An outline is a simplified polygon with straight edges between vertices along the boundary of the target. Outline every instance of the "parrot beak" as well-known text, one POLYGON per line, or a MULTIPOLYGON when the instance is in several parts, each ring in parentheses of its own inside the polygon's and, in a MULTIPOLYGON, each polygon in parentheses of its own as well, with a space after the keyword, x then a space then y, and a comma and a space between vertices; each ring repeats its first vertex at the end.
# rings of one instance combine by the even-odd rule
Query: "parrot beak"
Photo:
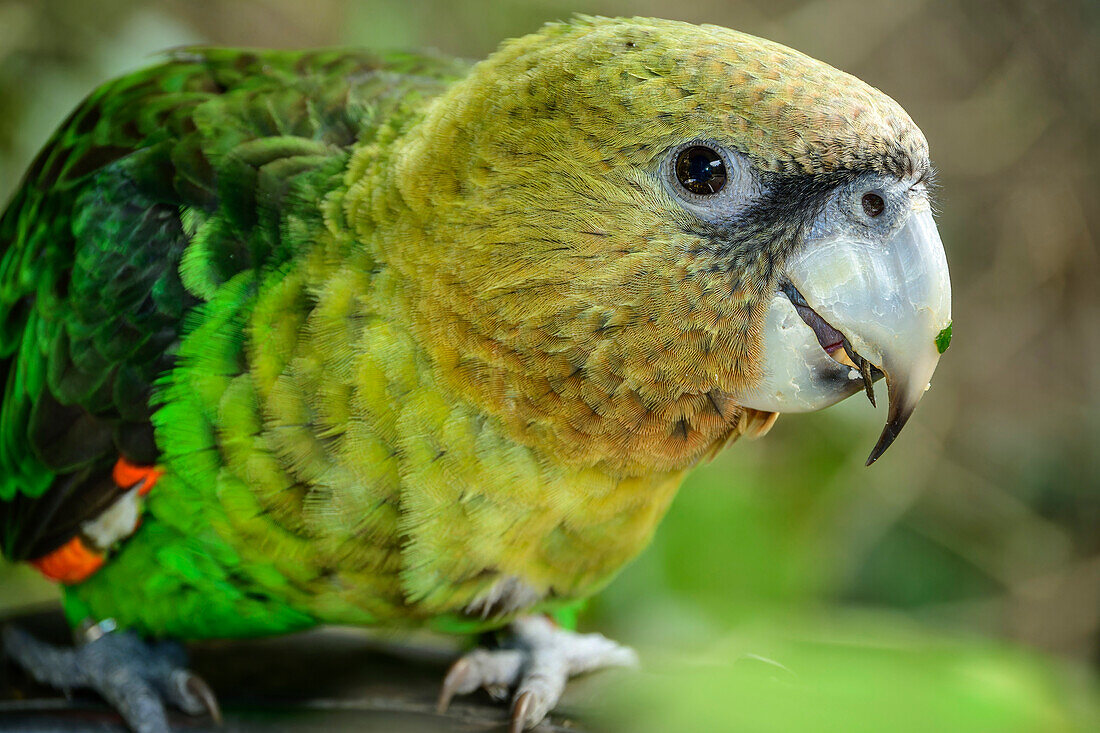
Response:
POLYGON ((873 379, 884 374, 890 399, 886 425, 866 464, 870 465, 893 443, 927 389, 941 353, 950 341, 950 282, 945 254, 926 196, 915 196, 910 209, 893 232, 882 236, 848 227, 839 232, 816 226, 800 251, 788 262, 780 293, 773 298, 763 332, 764 363, 762 380, 738 399, 744 406, 769 411, 811 411, 825 407, 864 389, 874 405, 873 379))

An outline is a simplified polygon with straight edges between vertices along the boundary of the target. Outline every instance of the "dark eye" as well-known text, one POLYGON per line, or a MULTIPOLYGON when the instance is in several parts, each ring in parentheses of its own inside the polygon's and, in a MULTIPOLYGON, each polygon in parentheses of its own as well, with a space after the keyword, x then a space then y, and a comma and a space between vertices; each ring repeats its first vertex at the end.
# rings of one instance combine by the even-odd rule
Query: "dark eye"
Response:
POLYGON ((875 218, 881 215, 885 209, 885 201, 879 194, 872 192, 868 192, 863 195, 862 200, 862 206, 865 213, 868 217, 875 218))
POLYGON ((727 179, 726 167, 721 156, 711 148, 699 145, 686 148, 678 154, 675 164, 675 171, 678 182, 690 193, 703 196, 715 195, 725 186, 727 179))

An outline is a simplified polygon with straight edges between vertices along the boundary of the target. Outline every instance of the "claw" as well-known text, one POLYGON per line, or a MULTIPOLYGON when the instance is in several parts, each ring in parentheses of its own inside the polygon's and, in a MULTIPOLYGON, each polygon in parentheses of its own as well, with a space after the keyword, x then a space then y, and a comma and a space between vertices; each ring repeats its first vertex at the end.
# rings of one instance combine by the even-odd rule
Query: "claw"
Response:
POLYGON ((442 714, 446 712, 453 697, 458 692, 470 670, 470 661, 465 657, 461 657, 453 664, 446 675, 441 689, 436 708, 437 713, 442 714))
POLYGON ((223 721, 220 706, 211 688, 200 676, 188 672, 184 685, 188 693, 199 701, 216 726, 221 726, 223 721))
POLYGON ((521 733, 527 726, 530 710, 533 704, 533 696, 531 692, 527 691, 519 695, 514 701, 509 728, 509 733, 521 733))

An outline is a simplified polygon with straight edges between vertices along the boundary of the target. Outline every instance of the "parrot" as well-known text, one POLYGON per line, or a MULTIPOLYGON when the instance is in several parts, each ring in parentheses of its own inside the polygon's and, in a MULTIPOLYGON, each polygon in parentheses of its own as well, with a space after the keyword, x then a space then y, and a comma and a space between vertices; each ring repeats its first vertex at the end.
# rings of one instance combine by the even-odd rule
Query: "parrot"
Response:
POLYGON ((0 547, 8 560, 29 563, 58 584, 76 645, 52 646, 15 627, 4 630, 5 652, 37 679, 60 688, 91 687, 141 733, 167 730, 166 709, 219 716, 213 690, 185 666, 184 641, 274 636, 330 624, 476 635, 499 632, 508 643, 471 648, 445 674, 438 706, 481 688, 510 699, 510 730, 533 728, 555 707, 571 675, 638 662, 636 652, 597 633, 579 633, 567 618, 648 544, 686 474, 736 439, 767 433, 779 413, 817 411, 886 380, 887 421, 868 465, 889 448, 922 397, 951 335, 949 272, 930 202, 933 175, 926 138, 898 103, 863 81, 783 45, 725 28, 658 19, 576 16, 510 40, 477 64, 433 53, 183 47, 98 88, 63 122, 30 166, 0 220, 0 547))

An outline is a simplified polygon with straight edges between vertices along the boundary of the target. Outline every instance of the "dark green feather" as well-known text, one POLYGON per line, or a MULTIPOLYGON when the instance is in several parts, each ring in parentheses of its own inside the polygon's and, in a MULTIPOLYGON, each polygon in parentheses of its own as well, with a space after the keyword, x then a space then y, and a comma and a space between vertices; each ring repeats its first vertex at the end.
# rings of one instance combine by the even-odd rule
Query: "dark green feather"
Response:
POLYGON ((350 145, 377 131, 373 120, 419 87, 434 88, 465 71, 461 63, 409 55, 382 56, 337 50, 295 53, 192 49, 173 53, 165 62, 103 85, 73 112, 38 156, 0 220, 0 377, 4 378, 0 420, 0 548, 7 557, 27 560, 56 548, 118 495, 108 473, 119 454, 146 464, 158 458, 150 420, 154 383, 172 366, 180 338, 195 308, 241 271, 269 269, 293 256, 296 242, 283 236, 290 210, 342 171, 350 145))

